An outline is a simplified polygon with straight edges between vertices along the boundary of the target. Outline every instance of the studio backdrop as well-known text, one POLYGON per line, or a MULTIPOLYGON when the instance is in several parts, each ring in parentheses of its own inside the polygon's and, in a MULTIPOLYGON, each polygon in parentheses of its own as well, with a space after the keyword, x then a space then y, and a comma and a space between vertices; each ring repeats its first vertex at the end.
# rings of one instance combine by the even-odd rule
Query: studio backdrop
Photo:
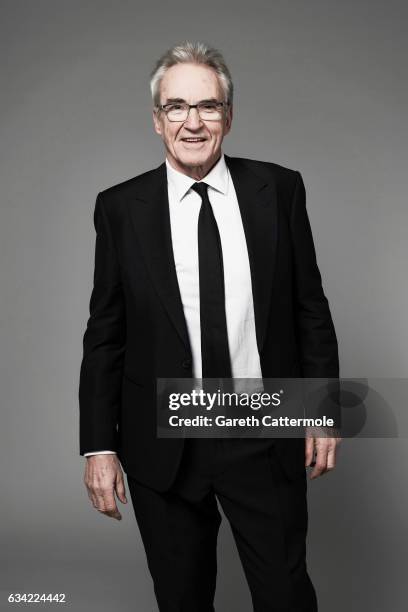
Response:
MULTIPOLYGON (((92 509, 83 482, 84 458, 79 456, 78 427, 78 380, 93 272, 95 235, 92 216, 98 192, 159 165, 164 159, 162 143, 153 130, 148 76, 155 61, 168 47, 186 40, 201 40, 220 49, 230 68, 235 86, 233 126, 223 145, 225 154, 273 162, 301 172, 306 188, 308 209, 319 265, 339 341, 341 377, 404 379, 408 367, 407 212, 406 201, 407 123, 406 34, 407 6, 402 2, 311 0, 194 3, 182 1, 166 4, 131 1, 84 0, 32 2, 1 0, 1 98, 0 102, 1 186, 0 260, 1 264, 1 535, 0 610, 16 610, 11 593, 65 593, 65 608, 76 611, 153 611, 157 609, 141 541, 130 504, 120 505, 123 521, 111 520, 92 509)), ((408 443, 403 429, 394 437, 344 439, 334 472, 309 482, 308 568, 319 596, 320 612, 405 611, 407 597, 405 576, 408 443)), ((220 534, 216 610, 250 611, 250 596, 228 524, 224 519, 220 534)), ((58 603, 37 603, 37 609, 50 609, 58 603)))

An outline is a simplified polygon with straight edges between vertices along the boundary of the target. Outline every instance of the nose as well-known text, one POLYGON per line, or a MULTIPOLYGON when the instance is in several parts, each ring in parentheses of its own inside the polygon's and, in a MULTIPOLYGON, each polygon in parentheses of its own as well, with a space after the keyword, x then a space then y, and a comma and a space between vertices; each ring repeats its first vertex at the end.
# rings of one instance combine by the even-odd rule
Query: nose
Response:
POLYGON ((201 121, 197 108, 190 108, 189 114, 185 122, 184 123, 185 126, 194 129, 200 127, 201 121))

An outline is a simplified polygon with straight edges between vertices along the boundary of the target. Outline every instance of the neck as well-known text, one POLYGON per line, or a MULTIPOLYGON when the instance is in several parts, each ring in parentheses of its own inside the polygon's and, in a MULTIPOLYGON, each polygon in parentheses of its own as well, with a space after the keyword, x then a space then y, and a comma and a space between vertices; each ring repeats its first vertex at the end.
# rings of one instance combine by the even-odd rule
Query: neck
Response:
POLYGON ((175 161, 168 157, 167 156, 167 160, 172 167, 174 169, 197 181, 202 180, 211 170, 218 162, 221 156, 221 152, 216 160, 199 166, 189 166, 182 164, 173 162, 175 161))

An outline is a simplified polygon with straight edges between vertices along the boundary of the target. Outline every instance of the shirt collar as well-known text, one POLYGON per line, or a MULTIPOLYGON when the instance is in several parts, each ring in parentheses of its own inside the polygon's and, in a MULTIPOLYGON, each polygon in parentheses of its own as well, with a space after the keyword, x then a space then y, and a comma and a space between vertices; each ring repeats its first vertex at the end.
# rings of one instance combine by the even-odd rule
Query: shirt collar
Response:
MULTIPOLYGON (((204 182, 214 189, 226 195, 228 191, 228 170, 223 153, 222 153, 219 160, 202 180, 204 182)), ((167 179, 173 187, 178 201, 181 201, 196 180, 174 169, 166 158, 167 179)))

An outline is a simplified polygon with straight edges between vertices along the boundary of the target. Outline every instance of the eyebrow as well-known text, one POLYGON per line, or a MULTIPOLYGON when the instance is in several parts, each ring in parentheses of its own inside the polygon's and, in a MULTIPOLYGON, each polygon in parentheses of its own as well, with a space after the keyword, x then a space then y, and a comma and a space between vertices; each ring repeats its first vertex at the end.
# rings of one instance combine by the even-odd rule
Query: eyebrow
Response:
MULTIPOLYGON (((184 103, 187 101, 181 98, 167 98, 165 104, 176 103, 184 103)), ((218 102, 217 98, 212 97, 214 98, 209 98, 198 101, 197 104, 201 103, 210 102, 218 102)))

